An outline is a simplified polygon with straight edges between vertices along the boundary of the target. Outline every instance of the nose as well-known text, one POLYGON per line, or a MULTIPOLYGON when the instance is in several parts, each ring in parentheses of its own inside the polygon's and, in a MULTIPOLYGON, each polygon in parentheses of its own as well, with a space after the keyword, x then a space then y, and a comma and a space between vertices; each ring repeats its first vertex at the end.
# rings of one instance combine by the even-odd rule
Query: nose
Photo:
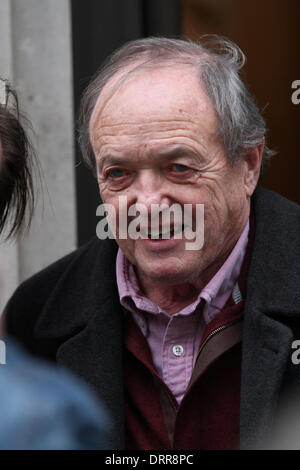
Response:
POLYGON ((135 191, 134 204, 143 204, 146 208, 149 213, 153 204, 170 204, 170 202, 167 190, 167 185, 163 180, 159 173, 151 169, 143 169, 139 174, 136 182, 135 191))

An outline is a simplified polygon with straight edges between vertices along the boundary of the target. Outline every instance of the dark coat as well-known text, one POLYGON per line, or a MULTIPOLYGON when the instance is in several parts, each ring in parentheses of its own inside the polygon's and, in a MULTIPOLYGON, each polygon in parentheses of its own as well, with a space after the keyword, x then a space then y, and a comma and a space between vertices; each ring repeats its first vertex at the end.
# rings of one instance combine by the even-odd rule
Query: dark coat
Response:
MULTIPOLYGON (((67 367, 90 383, 108 406, 115 424, 112 434, 113 448, 122 448, 124 441, 124 425, 122 365, 122 320, 124 312, 119 302, 115 271, 117 246, 114 240, 101 241, 96 239, 48 267, 25 282, 17 289, 6 309, 7 331, 21 341, 29 351, 39 356, 45 357, 67 367)), ((300 207, 276 194, 258 187, 252 199, 255 221, 255 238, 248 279, 244 322, 243 339, 240 424, 241 448, 253 447, 257 442, 264 442, 277 417, 279 406, 291 385, 300 383, 300 366, 294 365, 291 360, 293 339, 300 339, 300 207)))

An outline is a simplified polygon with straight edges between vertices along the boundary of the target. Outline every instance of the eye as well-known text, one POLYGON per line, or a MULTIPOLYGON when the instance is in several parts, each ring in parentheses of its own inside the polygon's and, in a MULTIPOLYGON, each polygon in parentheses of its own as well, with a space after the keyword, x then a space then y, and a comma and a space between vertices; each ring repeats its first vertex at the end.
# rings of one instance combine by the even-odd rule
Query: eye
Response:
POLYGON ((172 171, 179 173, 182 173, 187 171, 190 169, 185 165, 177 163, 173 163, 171 167, 172 171))
POLYGON ((107 171, 107 177, 114 179, 119 179, 125 176, 126 176, 126 171, 120 168, 114 168, 107 171))
POLYGON ((166 177, 177 184, 181 184, 180 183, 184 184, 188 182, 192 182, 196 176, 197 172, 192 166, 183 164, 184 163, 172 163, 167 166, 166 171, 166 177))
POLYGON ((103 170, 103 179, 111 190, 115 190, 118 191, 123 189, 129 185, 134 177, 134 172, 125 168, 119 167, 113 167, 103 170))

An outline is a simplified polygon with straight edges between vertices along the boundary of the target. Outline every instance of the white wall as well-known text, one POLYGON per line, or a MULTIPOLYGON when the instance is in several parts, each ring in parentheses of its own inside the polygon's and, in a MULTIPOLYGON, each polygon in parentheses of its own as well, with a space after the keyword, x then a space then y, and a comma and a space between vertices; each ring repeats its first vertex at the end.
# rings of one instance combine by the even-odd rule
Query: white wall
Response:
POLYGON ((76 240, 74 160, 73 98, 72 79, 71 13, 69 0, 0 0, 0 77, 9 79, 18 91, 21 107, 31 122, 35 134, 32 139, 41 165, 43 177, 43 198, 39 190, 36 210, 30 231, 13 245, 1 242, 0 249, 0 306, 1 310, 18 283, 75 248, 76 240))

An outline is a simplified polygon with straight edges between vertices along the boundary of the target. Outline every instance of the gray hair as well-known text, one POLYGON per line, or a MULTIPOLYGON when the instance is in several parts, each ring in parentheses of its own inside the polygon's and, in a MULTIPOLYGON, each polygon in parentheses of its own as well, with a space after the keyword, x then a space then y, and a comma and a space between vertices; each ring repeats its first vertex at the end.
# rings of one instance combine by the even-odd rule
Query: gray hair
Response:
MULTIPOLYGON (((223 140, 224 147, 229 161, 232 165, 243 157, 245 150, 253 148, 260 144, 266 133, 266 124, 252 96, 239 76, 239 72, 245 63, 246 59, 244 54, 238 46, 227 39, 215 35, 205 36, 197 43, 192 41, 159 37, 151 37, 132 41, 124 45, 111 55, 97 73, 86 90, 82 98, 79 117, 79 141, 84 159, 95 173, 96 167, 95 158, 89 134, 89 125, 92 114, 100 94, 105 86, 113 76, 122 71, 128 72, 118 81, 124 83, 125 78, 146 67, 171 66, 178 63, 192 68, 196 73, 215 109, 219 118, 219 132, 223 140)), ((275 153, 264 144, 262 168, 267 159, 275 153)))

